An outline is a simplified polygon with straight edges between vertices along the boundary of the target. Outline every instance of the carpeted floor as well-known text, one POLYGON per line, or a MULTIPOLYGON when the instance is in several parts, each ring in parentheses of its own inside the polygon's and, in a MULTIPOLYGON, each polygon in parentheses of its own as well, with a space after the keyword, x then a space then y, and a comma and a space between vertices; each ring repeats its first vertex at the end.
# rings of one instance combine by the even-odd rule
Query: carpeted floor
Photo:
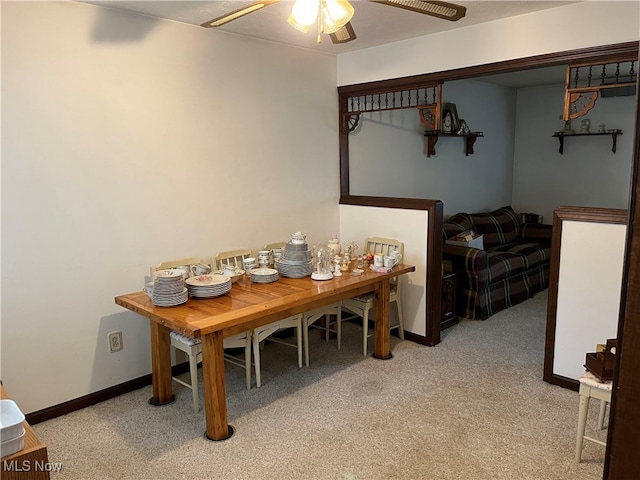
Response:
MULTIPOLYGON (((193 413, 190 390, 175 384, 176 403, 162 407, 150 407, 151 386, 35 426, 36 432, 48 446, 50 462, 60 462, 63 470, 52 475, 52 479, 343 479, 347 480, 392 479, 536 480, 601 479, 605 448, 586 441, 581 465, 574 462, 578 393, 542 382, 546 303, 546 291, 526 302, 483 321, 466 320, 443 332, 443 342, 434 348, 392 338, 393 360, 383 361, 361 356, 360 326, 345 321, 342 351, 337 351, 334 342, 326 344, 315 331, 311 336, 311 367, 298 370, 295 349, 271 343, 262 352, 262 388, 245 390, 243 369, 226 366, 229 421, 237 431, 231 439, 216 443, 204 440, 204 412, 193 413)), ((589 435, 605 439, 606 431, 596 431, 598 401, 591 404, 587 429, 589 435)))

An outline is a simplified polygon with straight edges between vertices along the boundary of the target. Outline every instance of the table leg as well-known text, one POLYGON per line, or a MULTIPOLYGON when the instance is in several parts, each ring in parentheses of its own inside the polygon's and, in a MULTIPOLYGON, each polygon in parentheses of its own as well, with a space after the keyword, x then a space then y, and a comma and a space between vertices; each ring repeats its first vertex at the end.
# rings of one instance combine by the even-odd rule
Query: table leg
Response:
POLYGON ((223 336, 222 332, 214 332, 202 337, 202 365, 205 401, 205 411, 206 429, 205 436, 208 440, 219 441, 228 439, 234 434, 233 426, 228 425, 227 414, 226 394, 224 364, 224 355, 223 336))
POLYGON ((165 405, 174 402, 175 398, 172 392, 171 358, 170 351, 170 330, 165 326, 150 320, 151 351, 152 363, 152 378, 153 396, 149 401, 150 404, 156 406, 165 405))
POLYGON ((374 357, 380 359, 389 359, 393 357, 390 351, 390 303, 389 299, 390 293, 390 281, 387 279, 379 282, 375 294, 375 348, 374 357))

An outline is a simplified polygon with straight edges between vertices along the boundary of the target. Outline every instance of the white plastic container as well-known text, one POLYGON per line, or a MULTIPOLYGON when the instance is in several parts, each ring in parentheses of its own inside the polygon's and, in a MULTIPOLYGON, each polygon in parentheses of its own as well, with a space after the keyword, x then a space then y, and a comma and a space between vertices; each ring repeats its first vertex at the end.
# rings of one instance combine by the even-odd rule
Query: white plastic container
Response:
POLYGON ((3 399, 0 402, 0 443, 2 443, 3 449, 2 457, 5 455, 4 450, 4 444, 14 439, 24 437, 24 427, 23 423, 25 419, 24 415, 13 400, 3 399))
POLYGON ((4 457, 18 452, 24 448, 24 439, 25 433, 24 428, 22 432, 19 436, 0 443, 0 457, 4 457))

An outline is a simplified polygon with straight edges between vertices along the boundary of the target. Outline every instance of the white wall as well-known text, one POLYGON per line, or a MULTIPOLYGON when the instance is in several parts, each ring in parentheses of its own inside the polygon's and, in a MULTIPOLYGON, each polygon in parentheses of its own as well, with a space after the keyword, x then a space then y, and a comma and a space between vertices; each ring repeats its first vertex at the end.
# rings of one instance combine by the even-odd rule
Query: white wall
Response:
POLYGON ((639 40, 640 36, 640 3, 635 1, 588 1, 482 24, 347 53, 338 56, 338 85, 348 85, 441 71, 567 50, 639 40))
MULTIPOLYGON (((344 247, 354 241, 359 247, 359 252, 363 253, 364 239, 374 236, 397 239, 404 243, 403 263, 414 265, 417 270, 401 277, 402 287, 403 317, 405 330, 421 336, 426 336, 426 287, 428 212, 421 210, 411 210, 345 205, 340 205, 340 222, 341 242, 344 247)), ((394 324, 396 320, 396 309, 392 304, 391 311, 391 320, 394 324)))
POLYGON ((577 380, 583 373, 586 353, 596 351, 596 344, 606 343, 607 339, 616 338, 619 312, 626 230, 626 226, 620 225, 571 221, 563 221, 558 283, 556 324, 553 369, 554 374, 577 380))
POLYGON ((599 124, 604 123, 606 128, 623 129, 623 135, 618 136, 616 154, 612 152, 612 136, 577 137, 564 139, 564 153, 560 155, 558 138, 551 137, 554 132, 563 130, 565 124, 561 119, 564 94, 564 85, 553 86, 519 89, 518 94, 515 142, 513 190, 513 205, 516 211, 535 212, 542 215, 544 223, 551 223, 554 209, 560 205, 569 205, 624 209, 628 208, 634 137, 635 111, 635 96, 599 98, 594 107, 588 114, 573 121, 572 126, 575 132, 580 132, 580 121, 584 118, 591 119, 591 132, 597 131, 599 124))
POLYGON ((511 203, 516 101, 516 92, 512 89, 469 80, 446 82, 443 88, 443 102, 455 102, 460 119, 464 119, 473 131, 482 131, 486 135, 476 141, 473 155, 465 156, 463 138, 440 137, 435 146, 436 155, 428 157, 424 129, 416 109, 411 109, 363 114, 356 130, 349 135, 350 194, 363 195, 438 199, 444 202, 444 215, 449 216, 461 211, 474 212, 494 209, 511 203))
POLYGON ((24 412, 36 411, 150 373, 148 321, 115 305, 114 296, 140 290, 150 265, 166 260, 189 256, 209 257, 217 252, 237 248, 259 248, 265 243, 282 240, 297 229, 306 232, 311 243, 327 239, 339 229, 339 190, 336 77, 336 58, 326 55, 243 38, 183 24, 75 2, 2 2, 2 381, 24 412), (107 353, 107 332, 122 330, 125 350, 118 353, 107 353))

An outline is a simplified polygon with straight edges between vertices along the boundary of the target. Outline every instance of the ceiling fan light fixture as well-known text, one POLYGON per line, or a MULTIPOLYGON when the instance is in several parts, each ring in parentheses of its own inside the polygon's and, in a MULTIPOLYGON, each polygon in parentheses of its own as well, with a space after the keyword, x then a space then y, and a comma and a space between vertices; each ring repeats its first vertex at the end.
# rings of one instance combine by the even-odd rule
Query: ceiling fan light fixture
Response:
POLYGON ((315 23, 317 19, 320 6, 319 0, 296 0, 292 8, 291 14, 288 18, 288 23, 304 33, 307 33, 311 25, 315 23))
POLYGON ((333 33, 330 33, 329 35, 333 43, 336 44, 345 43, 353 40, 357 38, 354 29, 349 21, 344 27, 333 33))
POLYGON ((322 17, 323 33, 335 33, 348 23, 354 15, 354 7, 346 0, 320 0, 320 14, 322 17))
POLYGON ((266 1, 257 2, 229 13, 206 22, 200 25, 203 27, 209 28, 214 27, 218 27, 243 16, 268 6, 276 2, 276 0, 264 0, 266 1))
POLYGON ((371 0, 377 3, 384 4, 401 8, 415 12, 424 14, 452 21, 456 21, 462 18, 466 15, 466 7, 447 2, 440 1, 420 0, 371 0))
POLYGON ((297 29, 305 33, 309 31, 310 26, 319 21, 320 33, 333 33, 339 30, 350 21, 354 13, 354 9, 347 0, 296 0, 294 4, 290 15, 288 19, 288 23, 297 29))

